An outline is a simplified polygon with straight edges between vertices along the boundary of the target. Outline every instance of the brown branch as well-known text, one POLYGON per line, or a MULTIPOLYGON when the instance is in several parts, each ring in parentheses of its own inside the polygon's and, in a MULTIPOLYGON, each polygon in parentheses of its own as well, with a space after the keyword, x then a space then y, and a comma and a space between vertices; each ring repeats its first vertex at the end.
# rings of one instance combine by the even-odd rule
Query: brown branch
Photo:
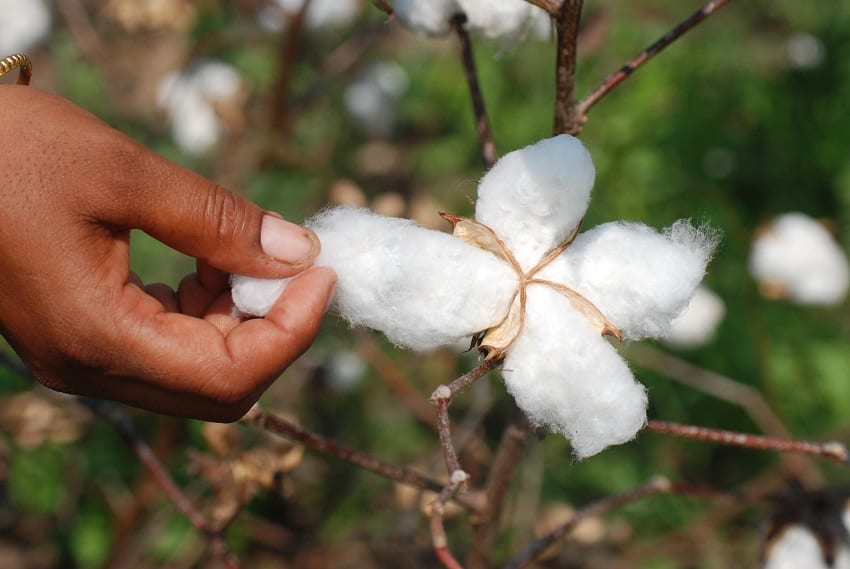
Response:
POLYGON ((461 471, 457 455, 452 443, 448 408, 451 402, 451 389, 447 386, 441 384, 434 392, 431 398, 437 410, 437 422, 440 441, 449 475, 453 476, 455 472, 461 471))
MULTIPOLYGON (((421 489, 439 493, 444 488, 443 484, 412 469, 403 466, 392 464, 304 429, 282 418, 263 411, 256 404, 241 420, 241 422, 300 443, 318 452, 329 455, 389 479, 421 489)), ((478 507, 470 497, 459 496, 456 501, 474 510, 478 507)))
POLYGON ((385 13, 390 19, 394 18, 394 12, 393 7, 389 4, 387 0, 374 0, 373 3, 376 8, 381 11, 385 13))
POLYGON ((577 107, 575 103, 575 82, 578 30, 584 0, 563 0, 556 13, 552 14, 556 32, 557 43, 556 64, 556 80, 554 135, 565 133, 576 134, 581 130, 580 120, 582 115, 577 112, 577 107))
POLYGON ((547 12, 550 16, 555 17, 558 11, 561 6, 562 2, 561 0, 525 0, 529 3, 542 9, 547 12))
POLYGON ((846 447, 841 442, 831 441, 822 443, 753 435, 749 434, 689 425, 653 420, 649 420, 645 429, 651 432, 740 447, 781 452, 794 452, 827 458, 847 466, 850 456, 846 447))
POLYGON ((498 530, 498 523, 506 496, 517 467, 521 455, 531 437, 532 431, 524 415, 514 406, 512 410, 513 416, 503 433, 498 452, 493 464, 485 492, 486 498, 486 505, 476 529, 471 551, 467 562, 469 569, 484 569, 490 566, 490 559, 498 530))
POLYGON ((450 481, 431 504, 431 528, 433 548, 437 557, 446 569, 463 569, 450 550, 443 522, 446 503, 463 487, 468 478, 467 474, 459 469, 451 472, 450 481))
POLYGON ((451 21, 451 25, 458 37, 461 55, 471 99, 479 142, 481 156, 486 169, 491 168, 497 159, 495 147, 490 130, 490 123, 479 81, 470 37, 465 25, 467 19, 465 14, 456 14, 451 21))
POLYGON ((269 125, 272 132, 279 137, 287 134, 291 126, 293 114, 289 106, 291 85, 302 50, 302 41, 304 37, 306 13, 310 6, 312 0, 305 0, 299 10, 288 15, 285 33, 281 35, 278 51, 279 68, 272 91, 272 107, 269 125))
POLYGON ((586 116, 590 109, 641 66, 683 35, 726 4, 731 0, 711 0, 700 9, 691 15, 631 60, 626 63, 616 72, 607 77, 599 86, 578 103, 576 110, 576 115, 582 124, 586 120, 586 116))
POLYGON ((475 381, 479 379, 491 371, 499 367, 500 362, 491 360, 485 360, 475 368, 452 382, 448 387, 452 396, 456 395, 459 392, 475 381))

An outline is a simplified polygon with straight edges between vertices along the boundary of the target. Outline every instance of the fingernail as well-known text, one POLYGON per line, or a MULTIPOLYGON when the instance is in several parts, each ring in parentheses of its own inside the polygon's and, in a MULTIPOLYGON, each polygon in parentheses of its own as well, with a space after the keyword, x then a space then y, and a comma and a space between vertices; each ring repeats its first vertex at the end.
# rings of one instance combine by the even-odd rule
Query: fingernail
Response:
POLYGON ((318 254, 320 246, 318 239, 311 230, 276 217, 266 214, 263 218, 261 229, 261 247, 266 254, 282 262, 295 266, 307 265, 318 254))

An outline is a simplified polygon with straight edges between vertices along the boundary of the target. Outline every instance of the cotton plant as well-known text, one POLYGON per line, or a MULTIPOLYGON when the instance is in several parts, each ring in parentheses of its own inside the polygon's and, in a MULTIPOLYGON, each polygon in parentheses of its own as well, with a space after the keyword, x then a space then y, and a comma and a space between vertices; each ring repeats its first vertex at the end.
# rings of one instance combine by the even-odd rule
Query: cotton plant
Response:
MULTIPOLYGON (((453 226, 452 234, 422 228, 409 220, 379 216, 365 209, 343 208, 326 209, 308 222, 323 244, 317 264, 333 268, 339 277, 333 307, 349 323, 381 330, 394 344, 416 350, 429 350, 473 337, 488 360, 503 360, 501 372, 508 390, 536 426, 546 427, 569 438, 577 458, 586 457, 633 438, 646 421, 647 394, 606 336, 629 340, 667 335, 672 319, 685 306, 701 280, 715 243, 714 233, 682 219, 660 233, 640 223, 610 222, 580 233, 595 175, 591 156, 578 139, 562 134, 505 155, 480 181, 474 218, 442 214, 453 226)), ((236 309, 247 315, 265 315, 288 282, 236 277, 231 284, 236 309)))
POLYGON ((749 260, 749 271, 759 284, 763 294, 769 298, 786 299, 795 303, 813 305, 834 305, 844 301, 850 285, 850 264, 845 253, 829 232, 821 223, 802 213, 790 212, 779 216, 758 233, 752 245, 749 260))
POLYGON ((239 74, 231 65, 215 60, 206 60, 185 71, 175 71, 166 75, 160 83, 157 95, 158 105, 165 110, 171 126, 172 137, 183 152, 195 156, 205 154, 218 143, 224 131, 224 124, 216 107, 237 99, 243 88, 243 83, 239 74))
POLYGON ((51 12, 45 0, 0 0, 0 54, 0 58, 12 53, 28 51, 46 38, 50 30, 51 24, 51 12))
POLYGON ((451 29, 451 21, 454 16, 461 13, 467 17, 466 26, 469 31, 490 39, 516 39, 531 30, 539 30, 542 22, 548 21, 549 17, 546 12, 524 0, 501 0, 497 2, 489 0, 396 0, 393 5, 395 16, 400 23, 413 31, 431 36, 440 36, 448 34, 451 29))

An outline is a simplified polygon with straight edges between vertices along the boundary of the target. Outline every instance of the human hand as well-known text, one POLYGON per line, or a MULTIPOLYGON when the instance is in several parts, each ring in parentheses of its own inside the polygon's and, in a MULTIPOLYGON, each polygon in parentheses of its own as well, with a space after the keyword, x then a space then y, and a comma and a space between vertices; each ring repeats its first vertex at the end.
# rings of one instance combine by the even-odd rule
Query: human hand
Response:
POLYGON ((311 231, 285 221, 209 181, 158 156, 67 101, 27 86, 0 85, 0 107, 7 111, 0 123, 0 147, 5 155, 0 171, 0 331, 41 382, 55 390, 115 400, 161 413, 219 421, 237 420, 287 366, 303 353, 314 338, 333 291, 336 276, 327 268, 309 268, 320 248, 311 231), (176 292, 161 283, 145 286, 130 272, 129 237, 131 228, 139 228, 166 244, 197 259, 197 272, 183 279, 176 292), (270 278, 297 276, 266 318, 244 321, 233 315, 227 283, 227 272, 270 278))

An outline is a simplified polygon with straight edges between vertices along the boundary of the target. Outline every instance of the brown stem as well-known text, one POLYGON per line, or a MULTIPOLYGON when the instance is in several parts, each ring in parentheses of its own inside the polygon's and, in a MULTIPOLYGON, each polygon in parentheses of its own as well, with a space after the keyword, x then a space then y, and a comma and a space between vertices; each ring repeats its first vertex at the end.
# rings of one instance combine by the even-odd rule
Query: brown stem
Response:
POLYGON ((448 387, 451 393, 451 396, 453 396, 500 365, 500 361, 485 360, 475 368, 452 382, 448 387))
POLYGON ((585 508, 578 512, 566 522, 547 534, 541 537, 530 544, 509 562, 503 569, 519 569, 533 561, 551 545, 571 532, 584 520, 607 513, 633 501, 656 494, 669 492, 674 488, 666 478, 659 477, 642 486, 614 496, 603 499, 585 508))
POLYGON ((493 464, 485 492, 486 498, 486 505, 476 529, 472 547, 467 563, 469 569, 484 569, 490 566, 490 559, 498 530, 498 523, 506 496, 522 453, 531 436, 532 430, 523 414, 514 408, 511 420, 503 433, 498 452, 493 464))
POLYGON ((452 442, 451 435, 450 421, 448 413, 448 408, 451 402, 451 391, 448 386, 442 385, 436 389, 431 398, 437 409, 437 422, 440 441, 444 456, 448 473, 451 475, 460 469, 458 458, 452 442))
POLYGON ((542 9, 547 12, 551 16, 556 16, 561 4, 561 0, 525 0, 529 3, 542 9))
MULTIPOLYGON (((241 422, 300 443, 312 449, 350 463, 389 479, 421 489, 439 493, 445 486, 437 481, 406 467, 385 462, 373 456, 361 452, 306 430, 280 417, 264 412, 256 405, 242 418, 241 422)), ((472 500, 461 496, 456 501, 474 510, 477 507, 472 500)))
POLYGON ((762 436, 703 427, 661 421, 650 420, 645 429, 655 433, 682 437, 728 445, 763 450, 771 450, 779 452, 794 452, 827 458, 846 465, 850 456, 847 449, 841 442, 831 441, 823 443, 762 436))
POLYGON ((449 484, 445 486, 436 499, 432 502, 430 523, 433 547, 437 557, 446 569, 462 569, 462 567, 451 552, 445 531, 443 520, 446 504, 458 491, 465 483, 468 478, 467 474, 459 469, 451 472, 449 484))
POLYGON ((618 71, 610 75, 594 90, 577 104, 577 114, 580 122, 585 122, 587 114, 592 107, 642 65, 665 48, 726 4, 731 0, 711 0, 700 9, 692 14, 674 28, 621 67, 618 71))
POLYGON ((278 137, 287 133, 291 125, 292 114, 289 107, 290 89, 296 66, 300 58, 304 33, 306 13, 312 0, 305 0, 299 10, 288 16, 285 33, 281 35, 278 54, 279 67, 272 92, 272 109, 269 126, 271 131, 278 137))
POLYGON ((575 82, 578 30, 584 0, 564 0, 553 17, 557 38, 555 116, 554 127, 554 135, 565 133, 576 134, 581 130, 580 120, 582 115, 576 111, 575 96, 575 82))
POLYGON ((452 27, 458 37, 461 55, 467 81, 476 124, 476 131, 478 135, 481 155, 486 170, 496 163, 497 157, 495 148, 490 130, 490 123, 479 81, 470 37, 465 25, 467 19, 465 14, 456 14, 451 21, 452 27))

